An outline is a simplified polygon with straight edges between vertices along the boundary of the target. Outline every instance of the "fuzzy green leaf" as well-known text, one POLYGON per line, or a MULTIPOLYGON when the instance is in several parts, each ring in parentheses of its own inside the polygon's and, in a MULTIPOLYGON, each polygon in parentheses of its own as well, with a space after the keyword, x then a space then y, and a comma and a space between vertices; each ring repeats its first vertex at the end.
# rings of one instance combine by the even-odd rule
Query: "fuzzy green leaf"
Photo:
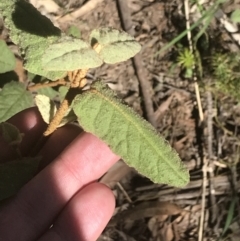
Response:
POLYGON ((110 28, 101 28, 92 31, 90 37, 90 42, 93 47, 96 43, 100 44, 100 49, 99 54, 105 63, 112 64, 113 64, 127 60, 137 54, 141 49, 141 45, 131 36, 125 32, 110 28))
POLYGON ((40 14, 32 5, 25 1, 21 0, 0 0, 0 13, 4 18, 4 22, 6 26, 10 31, 10 37, 14 43, 18 45, 21 49, 24 55, 25 62, 24 65, 25 69, 32 73, 43 76, 52 80, 56 80, 65 76, 67 72, 61 71, 49 71, 42 68, 41 63, 41 58, 47 48, 50 44, 58 39, 61 35, 60 29, 56 28, 48 18, 40 14))
POLYGON ((164 183, 179 187, 181 187, 187 184, 189 180, 189 174, 186 168, 181 161, 178 155, 164 139, 158 135, 153 127, 139 116, 130 108, 124 105, 113 96, 115 95, 100 82, 97 82, 92 85, 92 89, 84 92, 84 93, 77 96, 73 104, 73 109, 78 118, 79 123, 85 131, 92 133, 108 144, 113 151, 124 159, 127 164, 135 168, 142 174, 148 177, 153 181, 159 183, 164 183))
POLYGON ((52 80, 56 80, 65 77, 67 73, 66 71, 51 71, 43 68, 41 59, 44 54, 50 43, 46 43, 48 42, 44 40, 45 41, 38 42, 40 43, 33 44, 26 49, 25 56, 26 61, 24 65, 25 69, 37 75, 40 75, 46 77, 46 78, 52 80))
POLYGON ((63 37, 46 49, 45 53, 42 58, 42 65, 45 69, 57 71, 58 70, 72 71, 74 70, 81 69, 94 68, 99 66, 103 63, 96 52, 85 42, 83 40, 74 38, 69 36, 67 37, 63 37))
POLYGON ((25 158, 21 160, 18 160, 4 163, 0 164, 0 200, 6 199, 7 198, 13 195, 24 185, 32 178, 33 178, 36 173, 38 169, 40 159, 39 157, 35 158, 25 158))
POLYGON ((77 38, 81 38, 81 33, 78 27, 73 25, 69 27, 67 31, 67 35, 77 38))
POLYGON ((4 41, 0 39, 0 53, 1 51, 0 60, 0 73, 4 73, 9 71, 14 70, 16 64, 16 60, 14 55, 11 50, 10 50, 5 42, 6 41, 4 41))
POLYGON ((0 93, 0 123, 5 121, 17 113, 23 110, 32 106, 33 104, 33 99, 31 93, 27 91, 24 85, 24 84, 12 81, 12 82, 5 84, 1 92, 0 93))
POLYGON ((0 127, 3 139, 4 139, 4 141, 10 145, 14 146, 15 145, 19 145, 22 141, 23 134, 21 134, 17 127, 9 123, 5 122, 1 123, 0 122, 0 127))

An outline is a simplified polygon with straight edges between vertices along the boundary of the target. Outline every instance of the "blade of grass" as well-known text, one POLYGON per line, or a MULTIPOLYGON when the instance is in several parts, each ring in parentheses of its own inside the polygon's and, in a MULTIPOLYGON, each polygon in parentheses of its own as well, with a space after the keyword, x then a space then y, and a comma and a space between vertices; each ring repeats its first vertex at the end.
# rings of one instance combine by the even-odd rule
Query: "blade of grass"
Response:
POLYGON ((224 228, 220 237, 220 239, 221 239, 229 228, 230 225, 233 219, 235 207, 238 198, 235 196, 232 200, 229 208, 227 217, 224 228))
POLYGON ((188 31, 192 31, 195 28, 206 18, 214 14, 214 13, 217 9, 219 5, 220 4, 226 1, 224 0, 217 0, 215 4, 207 11, 203 14, 201 18, 194 23, 194 24, 190 26, 190 28, 185 30, 175 38, 158 51, 155 54, 155 56, 161 53, 171 47, 179 41, 185 36, 187 35, 188 31))

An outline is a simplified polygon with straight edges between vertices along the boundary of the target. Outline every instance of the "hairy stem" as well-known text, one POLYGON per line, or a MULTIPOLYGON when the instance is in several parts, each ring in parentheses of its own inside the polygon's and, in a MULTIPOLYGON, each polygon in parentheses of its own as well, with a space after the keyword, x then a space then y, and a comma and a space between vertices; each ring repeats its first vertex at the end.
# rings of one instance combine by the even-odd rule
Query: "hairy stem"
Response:
MULTIPOLYGON (((72 102, 74 99, 76 95, 81 93, 83 88, 87 82, 86 78, 85 77, 87 73, 88 69, 80 69, 82 70, 77 70, 72 72, 68 72, 68 79, 70 82, 70 88, 67 93, 65 97, 55 115, 49 124, 46 130, 43 134, 44 137, 48 136, 54 132, 56 130, 64 116, 67 111, 70 107, 72 102)), ((55 82, 61 83, 59 82, 64 81, 63 83, 68 83, 63 79, 64 80, 59 79, 61 80, 55 82)))
POLYGON ((48 136, 54 132, 56 130, 64 116, 67 111, 71 105, 71 104, 74 99, 76 95, 81 93, 81 89, 79 88, 70 88, 67 93, 64 100, 62 102, 60 106, 52 120, 48 126, 46 130, 43 134, 43 136, 48 136))

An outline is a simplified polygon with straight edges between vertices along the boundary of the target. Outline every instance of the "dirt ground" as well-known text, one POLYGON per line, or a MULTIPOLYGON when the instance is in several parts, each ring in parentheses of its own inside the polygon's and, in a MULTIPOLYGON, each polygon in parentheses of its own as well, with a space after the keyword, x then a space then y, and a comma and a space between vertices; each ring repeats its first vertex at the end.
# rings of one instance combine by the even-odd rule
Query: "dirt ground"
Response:
MULTIPOLYGON (((99 240, 157 241, 204 240, 228 240, 235 241, 240 240, 240 212, 239 203, 240 183, 239 179, 240 133, 240 106, 237 100, 214 89, 214 79, 208 65, 208 56, 217 49, 221 51, 239 52, 239 44, 238 39, 228 28, 225 21, 235 9, 240 8, 240 2, 234 0, 225 2, 219 6, 204 34, 209 43, 208 50, 200 50, 203 72, 201 79, 196 77, 185 78, 183 69, 177 62, 180 44, 185 47, 189 48, 189 39, 186 35, 177 43, 161 52, 160 50, 186 29, 186 5, 189 10, 190 25, 195 23, 201 16, 197 10, 201 5, 204 9, 210 8, 215 1, 211 0, 195 1, 171 0, 167 1, 155 0, 56 0, 30 0, 42 13, 46 15, 65 32, 72 24, 80 30, 82 38, 87 38, 90 31, 101 26, 110 26, 128 31, 141 43, 142 49, 135 59, 115 65, 104 65, 100 68, 90 71, 88 79, 102 78, 127 103, 137 112, 153 124, 160 134, 164 136, 177 151, 190 171, 191 181, 185 188, 180 189, 158 184, 151 183, 148 179, 141 176, 120 161, 100 180, 112 188, 116 198, 116 208, 115 213, 99 240)), ((201 24, 191 32, 193 36, 202 30, 204 25, 201 24)))

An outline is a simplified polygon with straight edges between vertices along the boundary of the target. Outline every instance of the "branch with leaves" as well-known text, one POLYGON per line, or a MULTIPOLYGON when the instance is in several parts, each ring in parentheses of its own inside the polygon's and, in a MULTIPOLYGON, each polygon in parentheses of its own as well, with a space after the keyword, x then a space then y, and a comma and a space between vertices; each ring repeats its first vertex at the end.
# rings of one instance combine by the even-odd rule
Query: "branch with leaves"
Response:
MULTIPOLYGON (((52 24, 50 20, 43 16, 30 4, 21 0, 2 0, 0 4, 0 12, 4 18, 4 22, 10 33, 10 38, 22 50, 24 61, 24 67, 27 71, 49 79, 48 86, 63 85, 69 88, 65 97, 58 109, 48 97, 41 95, 36 95, 36 103, 44 119, 49 125, 43 135, 48 136, 59 127, 73 120, 77 120, 84 130, 93 134, 108 144, 113 151, 124 159, 127 164, 133 167, 142 174, 148 177, 153 181, 181 187, 187 184, 189 180, 189 174, 178 155, 164 139, 156 131, 150 124, 139 116, 130 108, 121 102, 110 89, 99 80, 86 89, 86 76, 88 69, 99 67, 104 63, 112 64, 124 61, 132 57, 140 51, 141 47, 135 39, 125 32, 107 27, 93 30, 90 34, 89 42, 71 36, 67 36, 52 24)), ((10 163, 0 164, 0 187, 1 198, 7 198, 10 194, 4 195, 1 187, 9 186, 9 179, 6 179, 1 170, 7 170, 9 176, 16 176, 12 178, 17 182, 21 171, 17 175, 14 170, 16 163, 10 163)), ((22 159, 17 162, 17 169, 21 169, 22 159)), ((16 188, 12 189, 11 195, 18 190, 19 184, 16 188)), ((6 130, 5 125, 1 123, 1 129, 6 130)), ((5 90, 3 89, 0 93, 0 99, 5 90)), ((29 89, 42 87, 38 85, 29 89)), ((4 124, 6 117, 1 120, 4 124)), ((25 169, 27 164, 24 161, 25 169)))

